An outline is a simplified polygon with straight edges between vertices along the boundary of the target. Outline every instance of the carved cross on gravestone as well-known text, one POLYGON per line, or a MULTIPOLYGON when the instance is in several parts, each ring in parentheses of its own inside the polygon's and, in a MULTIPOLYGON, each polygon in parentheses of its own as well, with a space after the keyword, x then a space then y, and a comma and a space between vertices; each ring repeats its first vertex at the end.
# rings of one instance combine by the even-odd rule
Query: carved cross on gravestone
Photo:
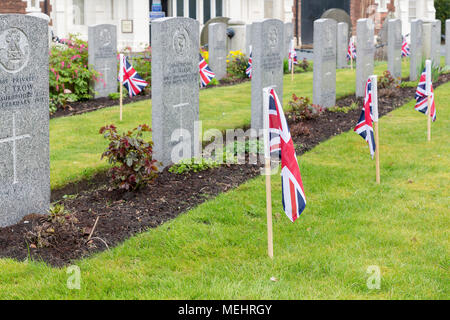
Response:
POLYGON ((17 184, 18 183, 17 174, 17 158, 16 145, 17 141, 31 138, 31 136, 27 134, 18 136, 16 136, 15 114, 13 114, 12 125, 13 132, 11 137, 3 139, 0 139, 0 144, 5 143, 12 143, 13 149, 12 148, 13 160, 13 184, 17 184))

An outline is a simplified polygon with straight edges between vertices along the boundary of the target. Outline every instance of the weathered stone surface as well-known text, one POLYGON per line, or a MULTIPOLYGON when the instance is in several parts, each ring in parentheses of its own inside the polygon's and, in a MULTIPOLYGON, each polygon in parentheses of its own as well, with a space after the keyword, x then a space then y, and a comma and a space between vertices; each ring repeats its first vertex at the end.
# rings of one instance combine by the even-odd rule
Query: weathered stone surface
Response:
POLYGON ((326 108, 334 106, 336 101, 336 34, 337 25, 336 21, 332 19, 319 19, 314 22, 314 57, 313 86, 313 103, 326 108))
POLYGON ((246 27, 246 37, 245 41, 246 45, 245 48, 246 52, 245 52, 248 57, 250 53, 250 48, 252 44, 251 38, 252 34, 252 24, 247 24, 246 27))
POLYGON ((446 29, 445 27, 446 32, 445 39, 446 57, 445 62, 448 67, 450 64, 450 19, 447 19, 446 22, 446 29))
POLYGON ((117 58, 117 29, 115 25, 105 24, 101 24, 99 25, 89 26, 88 30, 89 50, 89 63, 95 70, 101 74, 102 81, 94 82, 95 98, 106 97, 110 94, 117 92, 118 61, 117 58))
POLYGON ((293 38, 293 24, 290 22, 284 24, 285 29, 284 30, 284 58, 287 59, 288 59, 289 52, 291 43, 291 41, 293 38))
POLYGON ((23 15, 0 15, 0 227, 13 224, 19 221, 28 214, 46 214, 49 208, 50 200, 49 122, 49 105, 48 24, 44 19, 23 15))
POLYGON ((421 65, 422 61, 423 53, 423 41, 424 43, 423 34, 424 36, 423 29, 423 23, 421 19, 416 19, 411 22, 410 45, 410 81, 416 81, 422 71, 419 69, 421 65))
POLYGON ((431 23, 430 56, 431 61, 432 59, 432 64, 435 66, 439 66, 440 64, 441 50, 441 21, 439 20, 435 20, 431 23))
POLYGON ((388 66, 388 70, 394 78, 401 80, 402 64, 401 58, 402 44, 402 36, 401 32, 402 28, 401 21, 400 19, 388 19, 388 39, 387 48, 388 66))
POLYGON ((337 49, 336 53, 337 57, 337 68, 347 68, 348 66, 347 57, 348 45, 349 41, 348 34, 348 24, 344 22, 340 22, 337 26, 337 49))
POLYGON ((365 93, 365 85, 367 81, 369 76, 373 74, 374 66, 374 54, 375 50, 374 41, 374 25, 372 19, 359 19, 357 22, 357 33, 356 48, 357 52, 356 67, 356 97, 363 97, 365 93))
POLYGON ((215 74, 217 79, 219 80, 225 77, 227 73, 226 70, 227 66, 226 62, 227 52, 227 37, 226 33, 227 25, 224 23, 214 23, 209 25, 209 40, 208 44, 209 56, 209 65, 212 70, 215 74))
POLYGON ((199 25, 198 21, 189 18, 175 17, 157 19, 152 24, 152 124, 154 148, 154 158, 166 166, 181 159, 193 158, 196 145, 194 127, 194 122, 198 121, 199 113, 199 25))
POLYGON ((273 19, 266 19, 262 21, 253 23, 252 28, 253 63, 252 76, 251 126, 251 128, 258 130, 263 128, 263 90, 265 87, 274 86, 281 103, 283 99, 283 69, 284 47, 283 43, 284 37, 284 24, 281 20, 273 19))

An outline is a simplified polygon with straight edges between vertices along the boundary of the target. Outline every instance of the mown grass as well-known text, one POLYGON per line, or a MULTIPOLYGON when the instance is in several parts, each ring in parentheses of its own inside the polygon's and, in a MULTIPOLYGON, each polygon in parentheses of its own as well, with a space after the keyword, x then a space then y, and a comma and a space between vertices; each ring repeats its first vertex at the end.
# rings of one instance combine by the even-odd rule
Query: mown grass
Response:
MULTIPOLYGON (((64 118, 52 119, 50 123, 50 136, 51 184, 52 188, 61 187, 68 183, 88 178, 97 172, 107 169, 107 163, 99 159, 108 144, 98 132, 102 126, 113 123, 119 127, 119 131, 129 130, 143 123, 151 124, 151 99, 124 106, 124 122, 119 123, 119 107, 112 107, 81 115, 64 118)), ((201 90, 200 95, 200 119, 203 123, 203 130, 214 128, 222 130, 245 127, 249 125, 251 120, 251 83, 247 82, 239 85, 201 90)), ((284 77, 284 100, 286 105, 293 93, 302 96, 308 96, 312 98, 312 88, 313 72, 296 74, 292 82, 289 74, 284 77)), ((338 70, 336 89, 338 98, 354 93, 355 70, 338 70)), ((375 70, 377 74, 382 74, 386 67, 386 63, 377 63, 375 70)), ((403 71, 404 75, 408 75, 408 62, 404 61, 403 71)))
POLYGON ((220 195, 158 228, 133 237, 114 249, 77 262, 82 274, 81 290, 68 290, 66 268, 55 269, 38 262, 18 262, 7 259, 0 260, 0 298, 65 299, 144 299, 395 299, 448 299, 450 295, 449 262, 449 175, 450 82, 435 90, 438 119, 432 126, 432 142, 426 142, 426 117, 414 110, 412 101, 380 120, 381 185, 375 185, 374 166, 364 141, 351 131, 328 140, 299 158, 308 202, 306 210, 294 225, 282 214, 280 180, 276 175, 272 180, 273 196, 275 257, 272 262, 266 255, 266 230, 264 177, 258 177, 229 192, 220 195), (366 284, 368 266, 378 266, 381 271, 381 289, 369 290, 366 284), (276 276, 277 282, 269 281, 276 276))

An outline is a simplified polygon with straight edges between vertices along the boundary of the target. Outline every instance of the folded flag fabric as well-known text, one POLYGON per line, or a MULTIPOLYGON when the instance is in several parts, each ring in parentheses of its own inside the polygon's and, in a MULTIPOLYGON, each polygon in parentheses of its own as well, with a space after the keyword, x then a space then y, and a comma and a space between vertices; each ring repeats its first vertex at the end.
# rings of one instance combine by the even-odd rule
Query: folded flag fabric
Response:
POLYGON ((252 51, 250 51, 249 59, 248 61, 248 65, 246 71, 246 75, 250 78, 252 78, 252 51))
POLYGON ((128 91, 130 98, 137 95, 149 84, 144 80, 143 80, 129 62, 126 56, 120 54, 120 61, 119 80, 128 91))
POLYGON ((199 68, 201 84, 201 87, 206 87, 211 81, 215 76, 214 72, 210 69, 207 63, 201 54, 199 54, 199 68))
POLYGON ((410 49, 408 44, 406 40, 406 37, 403 36, 402 47, 401 55, 402 57, 406 57, 410 56, 410 49))
POLYGON ((298 59, 297 54, 295 49, 294 40, 291 40, 289 53, 288 57, 289 65, 289 70, 291 70, 293 66, 293 65, 298 63, 298 59))
POLYGON ((269 92, 269 106, 268 115, 269 119, 268 123, 269 127, 269 147, 271 153, 276 152, 280 156, 281 160, 282 199, 283 208, 288 218, 293 222, 299 217, 305 208, 306 202, 302 180, 299 167, 293 142, 283 110, 275 91, 272 87, 269 92))
POLYGON ((353 38, 350 38, 349 45, 348 44, 347 59, 350 60, 350 59, 355 60, 356 58, 356 47, 353 38))
MULTIPOLYGON (((421 75, 416 92, 415 97, 416 101, 415 110, 427 114, 428 108, 428 96, 426 90, 426 69, 424 69, 421 75)), ((436 121, 436 111, 434 99, 434 93, 432 83, 430 78, 430 88, 431 94, 430 98, 431 110, 432 121, 436 121)))
POLYGON ((358 134, 364 139, 365 139, 369 146, 370 152, 372 159, 374 155, 376 147, 375 143, 373 127, 372 100, 372 82, 370 78, 369 78, 366 84, 365 90, 365 94, 364 105, 358 122, 354 130, 358 134))

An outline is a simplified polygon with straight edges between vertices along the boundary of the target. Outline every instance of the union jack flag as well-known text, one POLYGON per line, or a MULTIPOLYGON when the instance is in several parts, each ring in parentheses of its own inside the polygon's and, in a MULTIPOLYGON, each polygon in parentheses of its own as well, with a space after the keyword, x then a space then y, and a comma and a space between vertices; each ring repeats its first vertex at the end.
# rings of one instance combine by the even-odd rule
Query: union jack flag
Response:
POLYGON ((291 40, 290 48, 288 57, 289 65, 289 69, 290 71, 293 66, 293 65, 298 63, 297 53, 296 52, 294 44, 294 40, 291 40))
POLYGON ((355 60, 356 58, 356 48, 353 37, 351 37, 349 42, 347 54, 347 59, 350 60, 350 59, 355 60))
POLYGON ((120 54, 120 60, 119 80, 124 86, 128 90, 130 98, 139 94, 148 84, 145 80, 143 80, 129 62, 126 56, 120 54))
MULTIPOLYGON (((426 69, 424 69, 421 75, 416 92, 415 97, 416 101, 415 110, 416 110, 425 114, 427 114, 428 108, 428 96, 426 90, 426 69)), ((430 95, 431 111, 432 120, 435 121, 436 119, 436 111, 434 99, 434 93, 432 84, 430 78, 431 97, 430 95)))
POLYGON ((199 54, 199 58, 200 60, 199 64, 199 68, 201 83, 201 87, 206 87, 215 76, 214 72, 210 69, 204 58, 203 58, 201 54, 199 54))
POLYGON ((293 222, 299 217, 305 208, 306 202, 302 180, 299 167, 293 142, 282 107, 274 89, 271 88, 268 93, 268 97, 269 101, 268 106, 268 118, 269 143, 270 153, 277 152, 281 159, 282 200, 283 208, 288 218, 293 222))
POLYGON ((406 37, 403 36, 402 48, 401 55, 402 57, 406 57, 410 56, 410 49, 408 44, 406 40, 406 37))
POLYGON ((373 126, 372 101, 372 82, 370 78, 369 78, 366 84, 365 90, 365 94, 364 105, 358 122, 354 130, 357 133, 366 140, 369 146, 370 152, 372 159, 374 155, 376 147, 374 137, 373 126))
POLYGON ((250 78, 252 78, 252 49, 250 49, 250 53, 249 57, 248 64, 246 71, 246 75, 250 78))

